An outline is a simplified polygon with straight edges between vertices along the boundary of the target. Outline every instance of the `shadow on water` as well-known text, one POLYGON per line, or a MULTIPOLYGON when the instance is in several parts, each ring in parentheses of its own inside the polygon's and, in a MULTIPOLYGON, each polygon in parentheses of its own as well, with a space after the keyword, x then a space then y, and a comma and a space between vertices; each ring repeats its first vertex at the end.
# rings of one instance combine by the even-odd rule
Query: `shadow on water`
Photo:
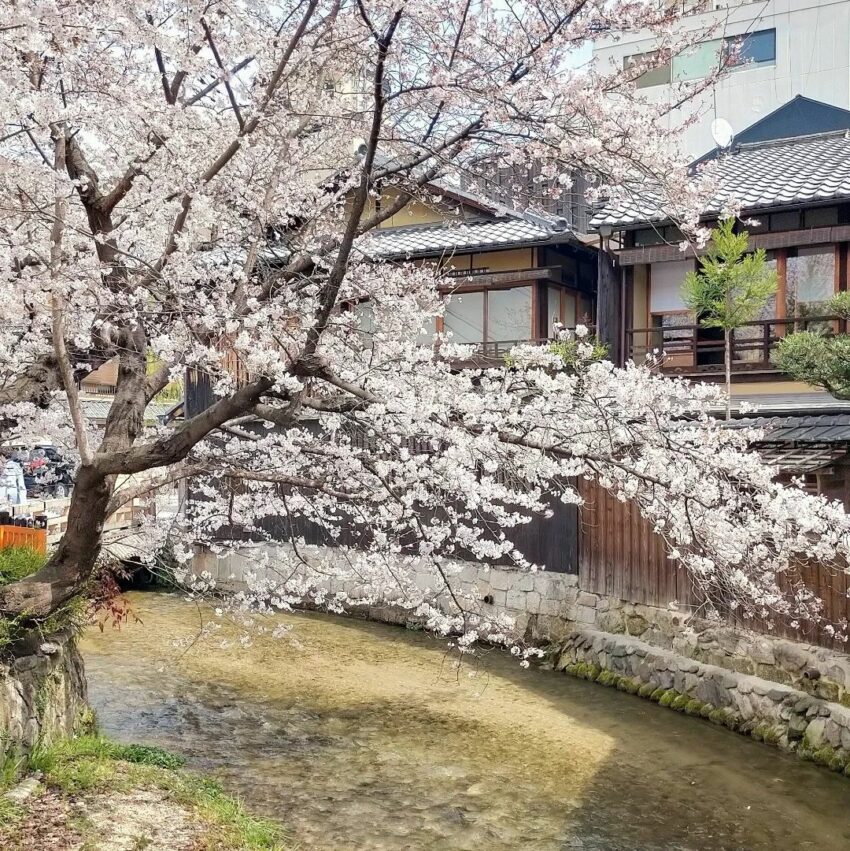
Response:
POLYGON ((84 642, 91 696, 105 732, 120 738, 159 744, 183 754, 195 768, 216 773, 255 810, 287 822, 304 848, 448 851, 675 849, 842 849, 850 847, 850 781, 705 722, 681 716, 634 697, 557 674, 523 669, 503 652, 485 651, 477 663, 454 670, 442 640, 392 627, 319 615, 287 616, 297 640, 257 640, 253 647, 223 650, 205 643, 184 651, 171 645, 173 636, 192 636, 198 613, 175 596, 132 595, 144 621, 120 634, 91 634, 84 642))

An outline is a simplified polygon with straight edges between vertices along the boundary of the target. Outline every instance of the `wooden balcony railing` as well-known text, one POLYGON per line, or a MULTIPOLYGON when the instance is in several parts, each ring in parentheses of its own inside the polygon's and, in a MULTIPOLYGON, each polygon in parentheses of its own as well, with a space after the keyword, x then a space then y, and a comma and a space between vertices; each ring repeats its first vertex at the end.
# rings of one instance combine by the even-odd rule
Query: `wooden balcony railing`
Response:
POLYGON ((476 355, 485 359, 503 362, 505 357, 513 347, 520 345, 545 345, 553 341, 548 338, 531 338, 527 339, 488 341, 476 344, 476 355))
MULTIPOLYGON (((626 329, 627 355, 637 363, 643 362, 648 354, 663 357, 661 370, 684 375, 718 375, 724 373, 725 347, 722 330, 705 328, 697 324, 674 324, 662 327, 626 329)), ((780 373, 771 359, 771 354, 781 339, 797 331, 814 331, 828 335, 847 332, 847 321, 833 315, 758 320, 744 324, 733 332, 731 343, 731 356, 733 373, 780 373)))

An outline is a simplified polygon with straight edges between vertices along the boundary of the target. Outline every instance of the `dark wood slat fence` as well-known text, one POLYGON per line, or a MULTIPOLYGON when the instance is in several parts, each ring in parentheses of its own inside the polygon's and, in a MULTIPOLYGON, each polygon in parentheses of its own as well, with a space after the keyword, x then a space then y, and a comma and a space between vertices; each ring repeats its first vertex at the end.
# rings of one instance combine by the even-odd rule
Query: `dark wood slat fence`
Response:
MULTIPOLYGON (((580 481, 579 489, 585 501, 579 515, 579 586, 581 590, 609 596, 625 601, 663 607, 675 600, 682 608, 695 608, 700 602, 686 570, 668 556, 663 540, 632 503, 622 502, 594 482, 580 481)), ((806 563, 799 566, 799 579, 823 601, 823 625, 805 624, 795 627, 786 622, 736 618, 730 614, 729 621, 756 631, 791 638, 826 647, 847 650, 849 645, 826 627, 850 621, 850 576, 817 563, 806 563)))

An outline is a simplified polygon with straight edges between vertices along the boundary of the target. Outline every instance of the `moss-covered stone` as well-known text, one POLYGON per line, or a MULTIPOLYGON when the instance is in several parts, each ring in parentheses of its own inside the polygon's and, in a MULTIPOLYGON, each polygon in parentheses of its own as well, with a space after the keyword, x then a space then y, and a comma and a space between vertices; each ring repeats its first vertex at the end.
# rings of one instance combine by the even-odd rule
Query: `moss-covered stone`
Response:
POLYGON ((782 729, 776 726, 770 726, 764 733, 763 740, 766 744, 777 745, 783 734, 782 729))
POLYGON ((602 669, 598 664, 588 664, 586 668, 585 674, 585 678, 589 681, 596 681, 602 669))
POLYGON ((822 679, 817 681, 815 688, 815 694, 820 698, 827 701, 834 702, 838 701, 841 693, 841 687, 836 683, 827 679, 822 679))
POLYGON ((833 748, 827 745, 828 746, 823 746, 812 752, 812 760, 817 764, 825 767, 829 767, 832 760, 835 756, 835 752, 833 748))
POLYGON ((724 726, 727 715, 729 715, 729 710, 722 708, 717 708, 710 712, 709 716, 709 720, 713 723, 724 726))
POLYGON ((654 690, 650 695, 650 700, 655 702, 659 702, 667 690, 661 687, 654 690))
POLYGON ((704 704, 697 699, 693 698, 688 700, 684 707, 685 714, 692 716, 700 716, 704 704))
POLYGON ((692 698, 687 694, 679 694, 670 704, 671 708, 677 711, 683 711, 692 698))
POLYGON ((829 762, 828 767, 832 770, 838 772, 843 772, 848 762, 848 753, 840 749, 834 751, 832 757, 829 762))
POLYGON ((579 678, 587 679, 587 674, 589 667, 586 662, 581 661, 576 663, 574 668, 573 675, 579 678))
POLYGON ((622 691, 629 694, 637 694, 640 687, 640 681, 624 676, 619 679, 617 684, 617 688, 622 691))
POLYGON ((768 745, 775 745, 782 737, 782 730, 772 724, 761 723, 756 725, 749 733, 756 741, 763 742, 768 745))
POLYGON ((563 669, 564 673, 573 676, 579 676, 579 669, 580 663, 576 662, 573 662, 566 665, 563 669))
POLYGON ((659 703, 661 706, 670 707, 675 699, 679 697, 679 693, 674 689, 667 689, 663 694, 659 700, 659 703))
POLYGON ((612 687, 616 686, 620 678, 620 676, 614 672, 607 669, 603 669, 598 676, 596 681, 603 685, 612 687))
POLYGON ((646 698, 650 698, 652 694, 655 690, 655 686, 650 683, 645 683, 639 687, 637 694, 641 697, 646 698))
POLYGON ((724 718, 723 723, 727 728, 734 731, 738 731, 741 727, 742 721, 740 717, 736 713, 729 711, 724 718))
POLYGON ((706 703, 701 706, 700 715, 702 718, 709 719, 712 712, 715 711, 715 706, 710 703, 706 703))

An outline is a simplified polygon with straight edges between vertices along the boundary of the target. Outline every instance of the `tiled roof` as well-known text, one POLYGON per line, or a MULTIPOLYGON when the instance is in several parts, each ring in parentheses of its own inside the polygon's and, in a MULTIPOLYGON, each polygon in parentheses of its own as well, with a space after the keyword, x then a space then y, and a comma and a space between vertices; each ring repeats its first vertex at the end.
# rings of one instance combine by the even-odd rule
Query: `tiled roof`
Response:
POLYGON ((765 394, 737 394, 733 385, 732 411, 739 411, 742 404, 746 405, 751 411, 743 416, 755 417, 802 416, 809 414, 817 414, 821 415, 838 414, 850 415, 850 401, 837 400, 826 392, 814 390, 799 392, 771 393, 765 394))
MULTIPOLYGON (((704 210, 704 215, 717 214, 731 198, 747 210, 765 210, 770 208, 825 202, 835 199, 850 198, 850 135, 846 130, 777 141, 742 145, 705 166, 716 169, 718 188, 704 210)), ((661 207, 657 191, 648 185, 646 191, 605 206, 594 215, 590 227, 595 229, 604 224, 616 227, 626 227, 645 222, 669 219, 669 212, 661 207)))
POLYGON ((358 248, 367 256, 374 259, 400 259, 432 256, 453 252, 507 247, 532 243, 544 244, 565 240, 573 236, 564 220, 510 215, 498 218, 459 222, 445 222, 426 225, 376 229, 358 241, 358 248))
MULTIPOLYGON (((84 398, 80 400, 82 410, 87 419, 98 421, 105 421, 113 402, 113 396, 96 396, 88 398, 84 398)), ((174 405, 173 402, 164 403, 152 402, 147 407, 145 413, 145 419, 150 422, 163 416, 169 412, 174 405)))
POLYGON ((754 446, 764 461, 787 473, 798 474, 816 472, 838 461, 846 458, 850 449, 850 411, 840 414, 816 414, 810 415, 742 417, 729 423, 731 427, 750 427, 764 430, 763 438, 754 446))
POLYGON ((850 413, 846 414, 777 417, 758 417, 738 419, 732 423, 736 426, 765 429, 763 443, 768 444, 790 443, 799 444, 850 443, 850 413))

